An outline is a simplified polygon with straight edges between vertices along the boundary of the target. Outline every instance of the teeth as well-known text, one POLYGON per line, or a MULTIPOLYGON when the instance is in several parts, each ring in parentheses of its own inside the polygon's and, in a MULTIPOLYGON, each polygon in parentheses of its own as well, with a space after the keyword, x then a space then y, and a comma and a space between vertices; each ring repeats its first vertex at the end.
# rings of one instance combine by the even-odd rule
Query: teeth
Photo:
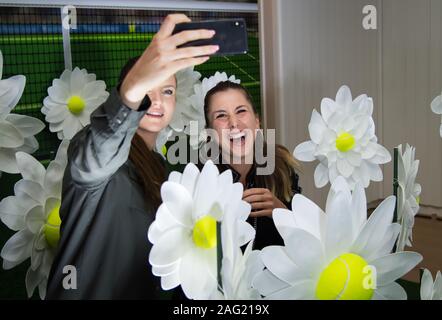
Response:
POLYGON ((148 112, 149 115, 158 116, 163 116, 163 114, 159 112, 148 112))
POLYGON ((231 141, 233 138, 233 140, 243 138, 241 137, 245 137, 245 133, 241 132, 236 134, 231 134, 230 137, 231 141))

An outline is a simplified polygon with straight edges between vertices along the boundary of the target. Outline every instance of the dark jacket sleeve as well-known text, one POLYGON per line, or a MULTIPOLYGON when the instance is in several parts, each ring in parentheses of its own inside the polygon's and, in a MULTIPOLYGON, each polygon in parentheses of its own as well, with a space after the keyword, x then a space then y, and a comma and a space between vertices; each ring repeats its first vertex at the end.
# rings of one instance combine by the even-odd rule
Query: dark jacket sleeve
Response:
POLYGON ((70 164, 70 171, 73 181, 78 185, 92 187, 100 184, 108 179, 113 174, 127 161, 130 149, 132 139, 138 127, 140 121, 151 102, 143 104, 138 110, 134 110, 128 107, 123 104, 118 93, 117 89, 113 89, 107 101, 100 106, 91 115, 91 123, 79 132, 73 139, 68 149, 68 157, 70 164))
POLYGON ((48 279, 48 285, 46 299, 135 299, 156 297, 159 290, 158 280, 153 275, 147 261, 151 247, 147 239, 147 231, 154 218, 154 208, 148 208, 143 197, 143 191, 133 179, 130 172, 130 167, 127 161, 131 140, 145 111, 141 110, 136 111, 128 108, 122 104, 117 92, 113 90, 107 101, 92 114, 90 126, 86 127, 75 136, 68 151, 68 162, 63 180, 62 199, 60 210, 61 223, 60 239, 48 279), (75 267, 76 288, 65 288, 65 266, 75 267))

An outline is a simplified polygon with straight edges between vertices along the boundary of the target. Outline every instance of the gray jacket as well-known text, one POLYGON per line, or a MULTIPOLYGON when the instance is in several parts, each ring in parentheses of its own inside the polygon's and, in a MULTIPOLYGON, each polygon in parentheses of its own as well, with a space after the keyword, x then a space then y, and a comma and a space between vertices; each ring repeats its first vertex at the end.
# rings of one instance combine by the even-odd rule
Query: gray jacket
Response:
POLYGON ((64 176, 60 214, 62 221, 60 242, 48 281, 47 299, 156 299, 161 297, 159 279, 152 275, 148 259, 151 246, 147 238, 148 228, 154 219, 156 208, 148 206, 143 198, 143 189, 133 165, 128 158, 131 142, 141 119, 150 103, 141 106, 137 112, 123 105, 116 89, 113 89, 107 101, 94 111, 91 117, 91 124, 79 132, 72 140, 68 149, 68 163, 64 176), (73 273, 63 273, 64 266, 74 266, 77 272, 76 290, 63 287, 63 281, 74 284, 65 277, 73 273))

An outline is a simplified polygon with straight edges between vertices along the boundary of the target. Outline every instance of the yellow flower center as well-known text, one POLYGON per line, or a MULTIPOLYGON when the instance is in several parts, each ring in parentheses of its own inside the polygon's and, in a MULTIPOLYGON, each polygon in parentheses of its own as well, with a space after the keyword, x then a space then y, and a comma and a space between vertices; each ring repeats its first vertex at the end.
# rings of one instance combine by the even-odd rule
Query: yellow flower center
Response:
POLYGON ((339 151, 343 152, 347 152, 353 149, 355 145, 355 140, 354 136, 346 132, 344 132, 339 135, 336 140, 336 147, 339 151))
POLYGON ((44 227, 44 233, 46 240, 50 247, 55 248, 58 244, 60 237, 60 230, 61 220, 59 214, 60 205, 58 205, 49 214, 44 227))
POLYGON ((70 112, 77 116, 79 114, 84 110, 85 106, 85 101, 79 96, 75 95, 70 97, 67 103, 67 106, 70 112))
POLYGON ((420 196, 417 196, 416 199, 417 204, 420 205, 420 196))
POLYGON ((196 246, 205 249, 211 249, 215 247, 217 242, 216 231, 216 221, 212 216, 206 215, 198 220, 195 225, 193 231, 193 240, 196 246))
POLYGON ((374 267, 370 266, 361 256, 350 253, 345 253, 333 260, 322 272, 316 287, 316 297, 321 300, 370 300, 372 297, 376 288, 376 274, 374 267))

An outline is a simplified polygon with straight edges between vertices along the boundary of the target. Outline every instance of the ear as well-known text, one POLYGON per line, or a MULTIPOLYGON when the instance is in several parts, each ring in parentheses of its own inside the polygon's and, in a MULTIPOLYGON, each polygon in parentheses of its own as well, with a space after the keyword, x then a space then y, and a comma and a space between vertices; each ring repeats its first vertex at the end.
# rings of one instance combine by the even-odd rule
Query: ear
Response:
POLYGON ((260 124, 260 120, 258 115, 255 115, 256 127, 260 129, 261 129, 260 124))

